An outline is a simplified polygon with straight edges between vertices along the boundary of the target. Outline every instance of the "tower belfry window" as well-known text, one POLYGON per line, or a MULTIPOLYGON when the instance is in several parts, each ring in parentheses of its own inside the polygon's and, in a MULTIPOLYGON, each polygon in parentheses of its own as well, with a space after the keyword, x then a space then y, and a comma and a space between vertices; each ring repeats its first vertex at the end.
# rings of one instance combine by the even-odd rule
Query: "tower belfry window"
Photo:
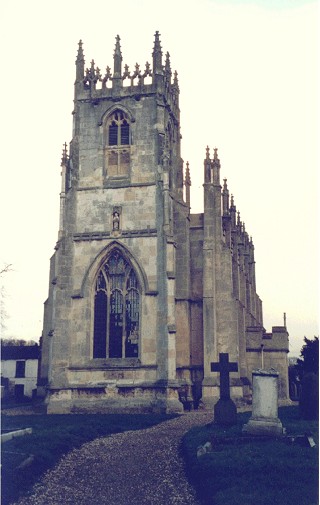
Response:
POLYGON ((124 177, 129 175, 130 163, 130 125, 128 119, 123 111, 115 111, 109 118, 107 122, 107 135, 106 158, 107 177, 124 177))
POLYGON ((106 262, 100 270, 97 277, 95 289, 94 314, 93 358, 131 358, 138 357, 139 353, 140 318, 140 290, 138 280, 134 270, 118 249, 115 249, 111 254, 106 262))
POLYGON ((121 125, 121 144, 124 145, 129 144, 129 125, 125 119, 121 125))
POLYGON ((111 121, 113 122, 109 125, 109 146, 118 145, 118 126, 115 121, 111 121))

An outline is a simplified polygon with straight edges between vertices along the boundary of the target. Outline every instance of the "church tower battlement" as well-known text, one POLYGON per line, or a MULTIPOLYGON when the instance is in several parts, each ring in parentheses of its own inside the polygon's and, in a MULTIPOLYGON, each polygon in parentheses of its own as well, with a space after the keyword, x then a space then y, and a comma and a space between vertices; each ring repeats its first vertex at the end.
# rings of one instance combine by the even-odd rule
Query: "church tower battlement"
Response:
POLYGON ((191 179, 189 162, 184 171, 181 148, 178 72, 172 73, 169 53, 163 56, 159 32, 155 32, 151 64, 147 63, 142 71, 137 63, 132 71, 123 62, 120 37, 116 36, 112 71, 109 65, 103 73, 93 61, 86 69, 82 40, 78 48, 74 89, 73 130, 70 145, 64 144, 61 162, 60 216, 58 238, 50 264, 49 294, 44 306, 44 320, 38 390, 46 399, 49 413, 82 412, 179 412, 191 405, 210 407, 219 396, 218 374, 211 372, 211 363, 218 360, 219 353, 229 353, 231 361, 238 363, 238 371, 231 379, 231 394, 239 403, 250 399, 250 373, 259 362, 263 345, 265 363, 280 369, 282 379, 281 392, 283 399, 287 394, 286 369, 286 328, 275 327, 275 332, 267 333, 263 327, 262 303, 256 292, 254 247, 237 210, 226 179, 220 182, 220 161, 215 147, 212 160, 208 146, 204 162, 204 211, 200 215, 191 213, 191 179))
POLYGON ((87 100, 92 101, 96 105, 99 100, 112 99, 122 100, 129 97, 133 97, 138 101, 141 95, 158 93, 158 98, 163 100, 173 116, 178 120, 179 116, 179 92, 178 75, 175 70, 173 79, 171 69, 170 56, 167 51, 165 58, 165 63, 163 66, 163 55, 160 40, 159 32, 156 31, 152 56, 152 67, 147 60, 143 72, 137 62, 135 65, 134 70, 130 71, 129 67, 126 63, 122 69, 122 55, 119 35, 117 35, 114 53, 113 73, 108 65, 104 75, 101 72, 100 68, 95 66, 94 60, 91 61, 90 68, 85 68, 85 62, 82 42, 80 39, 76 63, 75 100, 87 100))
POLYGON ((181 201, 183 197, 183 170, 180 149, 180 126, 179 89, 177 72, 172 76, 169 52, 163 62, 159 33, 156 31, 152 56, 153 67, 147 62, 143 73, 137 63, 134 71, 130 72, 127 64, 122 70, 122 56, 119 36, 116 37, 113 72, 108 65, 104 77, 92 59, 90 67, 85 69, 85 63, 82 40, 80 41, 76 62, 76 72, 73 119, 73 138, 70 144, 70 155, 65 167, 66 176, 65 191, 70 190, 72 185, 77 188, 100 187, 111 187, 142 184, 152 184, 162 179, 163 185, 168 185, 169 192, 181 201), (146 78, 151 81, 147 85, 146 78))

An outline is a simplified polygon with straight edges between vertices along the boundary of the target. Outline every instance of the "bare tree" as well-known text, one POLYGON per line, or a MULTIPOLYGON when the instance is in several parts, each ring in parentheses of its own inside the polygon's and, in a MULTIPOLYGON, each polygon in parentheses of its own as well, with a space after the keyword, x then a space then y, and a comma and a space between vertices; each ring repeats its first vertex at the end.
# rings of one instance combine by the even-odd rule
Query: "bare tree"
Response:
POLYGON ((38 345, 38 343, 36 341, 32 340, 27 341, 23 339, 13 338, 9 338, 1 338, 0 341, 1 347, 16 346, 29 346, 38 345))
POLYGON ((13 270, 12 268, 12 264, 5 264, 1 270, 0 271, 0 277, 5 273, 6 273, 13 270))
MULTIPOLYGON (((5 330, 6 328, 5 321, 8 317, 8 315, 5 309, 5 299, 6 295, 5 288, 2 282, 1 281, 0 290, 0 333, 2 334, 5 330)), ((12 264, 4 264, 0 271, 0 278, 4 276, 4 274, 5 274, 13 270, 12 268, 12 264)))

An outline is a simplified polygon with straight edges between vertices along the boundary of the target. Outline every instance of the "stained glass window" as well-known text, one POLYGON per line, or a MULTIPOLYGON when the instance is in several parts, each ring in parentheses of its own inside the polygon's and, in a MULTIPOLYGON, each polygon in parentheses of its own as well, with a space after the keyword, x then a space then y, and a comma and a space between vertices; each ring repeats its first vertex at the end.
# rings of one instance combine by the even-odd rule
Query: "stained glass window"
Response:
POLYGON ((131 264, 126 260, 118 249, 113 250, 105 264, 101 268, 97 276, 96 283, 94 306, 94 320, 93 353, 93 358, 127 358, 138 357, 139 353, 140 323, 140 292, 139 283, 135 272, 131 264))

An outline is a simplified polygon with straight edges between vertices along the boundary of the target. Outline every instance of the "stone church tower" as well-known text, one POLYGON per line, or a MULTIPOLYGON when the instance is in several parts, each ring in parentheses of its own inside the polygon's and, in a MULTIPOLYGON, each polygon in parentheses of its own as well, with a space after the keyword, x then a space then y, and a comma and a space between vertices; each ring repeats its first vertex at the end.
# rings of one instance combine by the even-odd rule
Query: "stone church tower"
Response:
POLYGON ((208 147, 204 163, 204 213, 190 214, 190 171, 188 162, 184 171, 181 149, 178 73, 172 74, 169 53, 163 58, 159 35, 156 31, 151 65, 147 62, 143 71, 137 63, 133 72, 122 61, 120 38, 116 37, 113 71, 108 67, 104 76, 93 62, 86 70, 81 40, 77 54, 72 137, 69 148, 65 144, 62 160, 62 185, 60 197, 60 226, 58 240, 50 267, 49 295, 45 305, 38 393, 46 396, 49 412, 179 412, 186 406, 213 406, 219 395, 219 376, 211 371, 211 363, 218 360, 220 351, 229 353, 230 360, 238 362, 238 372, 231 375, 231 394, 239 403, 250 399, 251 369, 261 366, 262 356, 266 367, 274 366, 280 373, 280 393, 283 399, 288 397, 287 361, 288 335, 286 327, 273 327, 272 333, 266 333, 263 326, 261 301, 256 294, 254 248, 229 193, 226 179, 220 184, 220 164, 216 148, 211 159, 208 147))

